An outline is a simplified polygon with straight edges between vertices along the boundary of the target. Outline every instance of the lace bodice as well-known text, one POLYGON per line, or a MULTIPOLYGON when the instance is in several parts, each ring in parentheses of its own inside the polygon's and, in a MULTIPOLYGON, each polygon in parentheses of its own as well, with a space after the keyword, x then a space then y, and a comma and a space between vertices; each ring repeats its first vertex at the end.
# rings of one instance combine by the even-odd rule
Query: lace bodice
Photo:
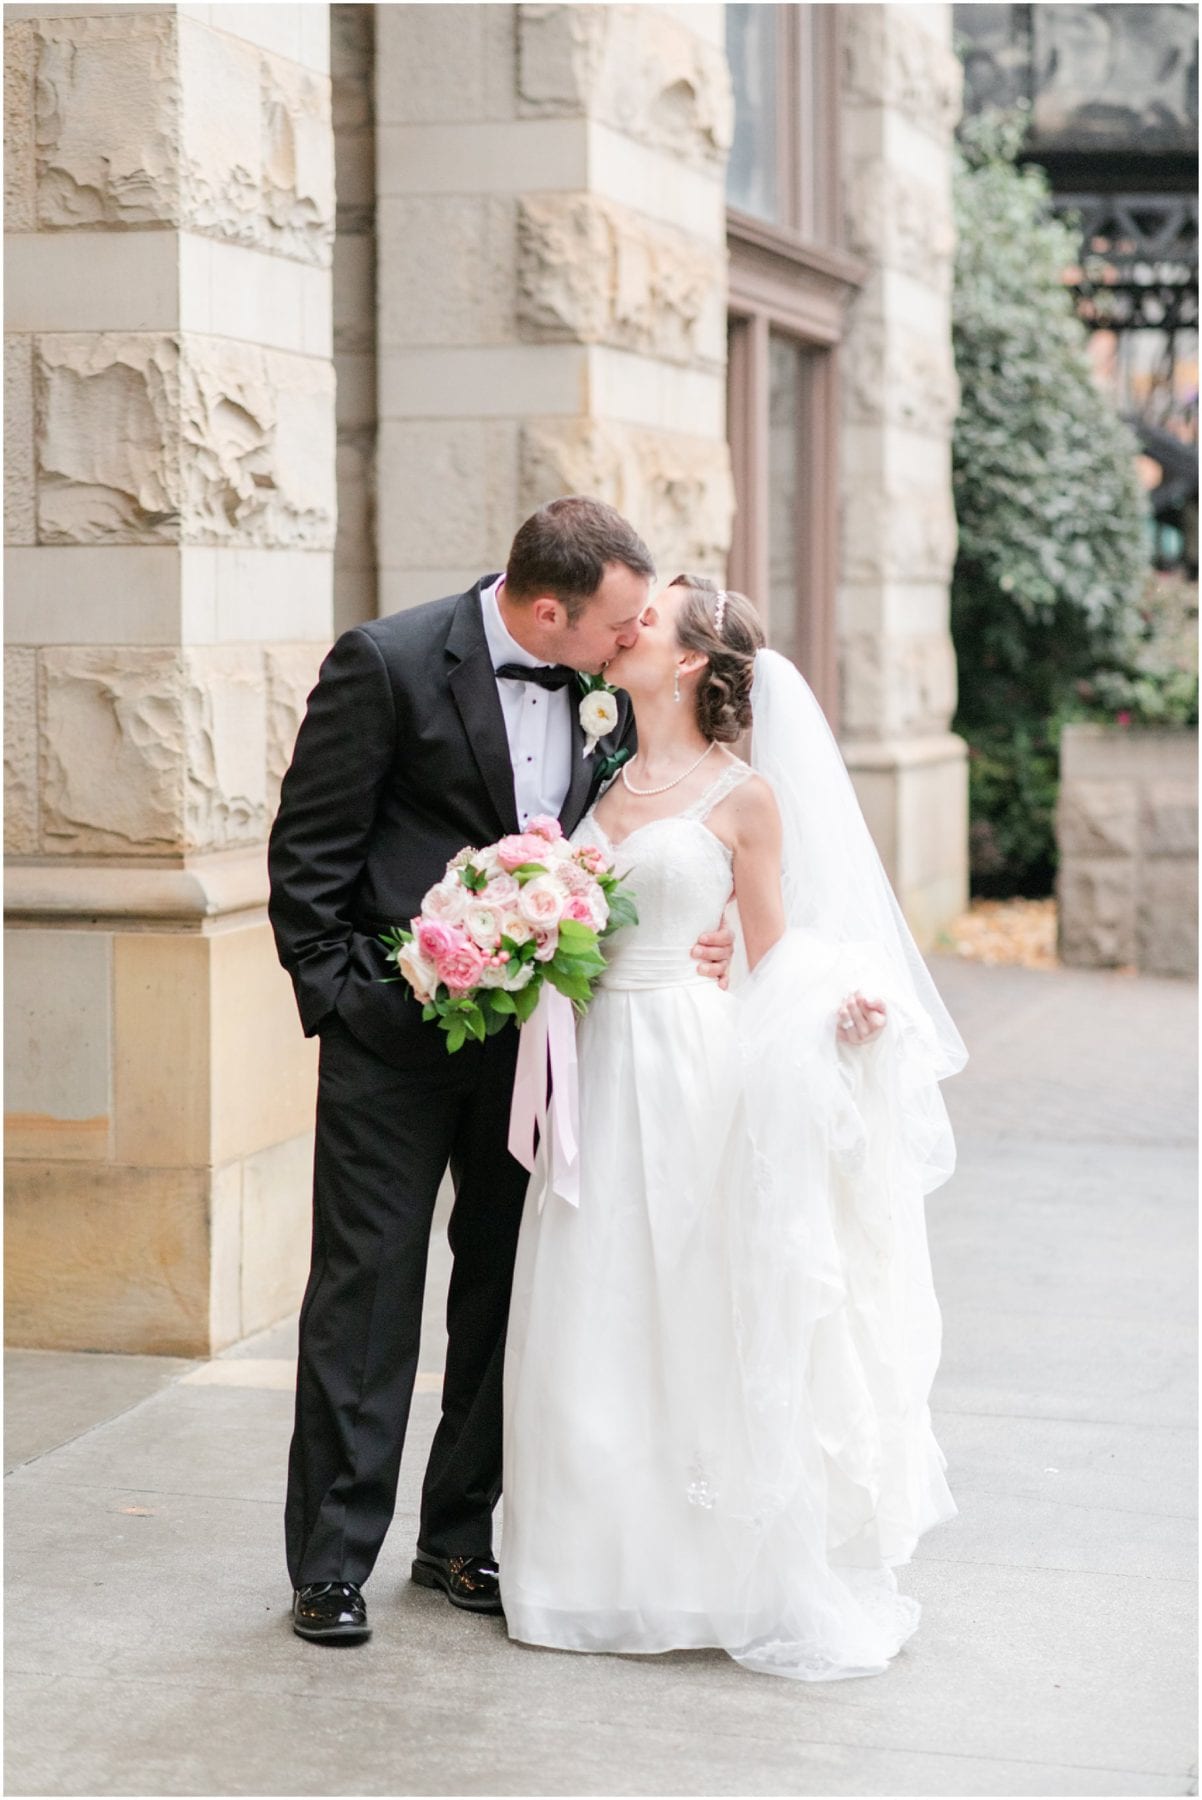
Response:
POLYGON ((600 985, 609 988, 659 987, 703 979, 689 953, 701 934, 716 929, 731 891, 731 851, 704 822, 717 805, 753 772, 737 760, 729 765, 693 804, 676 814, 644 823, 615 845, 590 809, 573 835, 573 843, 595 843, 611 856, 636 898, 640 924, 614 934, 604 945, 610 963, 600 985))

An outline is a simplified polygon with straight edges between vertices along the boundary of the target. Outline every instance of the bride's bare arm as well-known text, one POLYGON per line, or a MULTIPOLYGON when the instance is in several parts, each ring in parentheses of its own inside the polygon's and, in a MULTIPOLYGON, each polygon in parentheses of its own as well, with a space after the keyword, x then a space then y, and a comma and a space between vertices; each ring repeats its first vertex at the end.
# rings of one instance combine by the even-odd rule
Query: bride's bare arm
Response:
POLYGON ((776 800, 769 784, 757 775, 742 782, 726 803, 728 823, 733 851, 733 880, 749 967, 753 968, 785 932, 785 917, 781 885, 781 822, 776 800))

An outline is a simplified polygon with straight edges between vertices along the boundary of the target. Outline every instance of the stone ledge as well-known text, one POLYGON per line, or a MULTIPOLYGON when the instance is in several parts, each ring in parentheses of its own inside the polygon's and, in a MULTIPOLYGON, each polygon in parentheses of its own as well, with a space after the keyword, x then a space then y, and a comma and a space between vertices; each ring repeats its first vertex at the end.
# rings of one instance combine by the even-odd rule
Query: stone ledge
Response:
POLYGON ((915 768, 947 762, 967 761, 967 743, 957 735, 949 732, 909 739, 897 737, 878 740, 840 740, 840 747, 844 762, 851 771, 884 772, 900 768, 915 768))
POLYGON ((5 874, 5 916, 9 923, 66 926, 115 922, 127 927, 141 924, 200 931, 221 920, 263 910, 270 895, 264 845, 251 850, 192 859, 176 865, 144 867, 72 860, 70 864, 8 861, 5 874))

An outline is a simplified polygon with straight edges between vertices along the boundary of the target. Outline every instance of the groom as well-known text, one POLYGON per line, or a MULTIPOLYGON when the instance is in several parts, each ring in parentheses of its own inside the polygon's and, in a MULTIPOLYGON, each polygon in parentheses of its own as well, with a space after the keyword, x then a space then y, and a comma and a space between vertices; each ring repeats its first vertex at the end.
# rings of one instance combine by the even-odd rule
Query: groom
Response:
MULTIPOLYGON (((408 921, 456 851, 519 831, 536 814, 556 815, 569 835, 595 797, 607 757, 634 746, 631 710, 621 694, 617 728, 587 757, 575 671, 595 672, 636 639, 655 570, 645 544, 613 507, 575 495, 546 504, 518 529, 504 576, 485 575, 467 592, 360 625, 342 635, 324 661, 294 747, 269 845, 270 915, 280 959, 292 978, 305 1035, 320 1036, 311 1271, 301 1310, 295 1424, 288 1471, 286 1538, 295 1631, 320 1643, 370 1635, 362 1589, 390 1523, 417 1364, 429 1234, 437 1191, 448 1166, 454 1182, 443 1409, 425 1473, 413 1579, 473 1612, 501 1611, 491 1526, 501 1486, 502 1372, 509 1295, 527 1173, 506 1150, 518 1032, 507 1031, 448 1056, 444 1041, 386 962, 378 933, 408 921)), ((704 972, 722 979, 729 961, 731 934, 716 930, 694 948, 704 972)))

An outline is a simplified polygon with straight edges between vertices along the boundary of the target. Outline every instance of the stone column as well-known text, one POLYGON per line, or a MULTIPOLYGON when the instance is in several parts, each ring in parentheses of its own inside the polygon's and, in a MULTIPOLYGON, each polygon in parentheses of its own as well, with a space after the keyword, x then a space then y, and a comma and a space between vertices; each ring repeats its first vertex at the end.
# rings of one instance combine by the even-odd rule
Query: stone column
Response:
POLYGON ((732 120, 720 6, 390 5, 376 10, 379 333, 379 603, 383 613, 458 589, 504 561, 513 529, 535 506, 559 494, 580 490, 610 499, 643 531, 663 571, 724 568, 732 497, 725 437, 725 160, 732 120))
POLYGON ((953 220, 950 185, 952 136, 959 109, 961 69, 951 47, 952 7, 944 4, 870 4, 845 7, 842 110, 848 247, 870 266, 868 278, 852 309, 842 357, 843 382, 841 579, 838 598, 841 680, 841 743, 876 840, 915 934, 924 944, 967 903, 967 778, 965 745, 947 729, 955 709, 955 660, 949 629, 949 583, 956 543, 950 461, 951 430, 958 400, 950 333, 953 220))
POLYGON ((326 5, 9 6, 6 10, 7 519, 8 1332, 17 1343, 202 1355, 276 1319, 297 1303, 306 1257, 315 1047, 303 1040, 266 919, 265 841, 299 715, 331 632, 334 436, 330 263, 334 202, 326 5))

